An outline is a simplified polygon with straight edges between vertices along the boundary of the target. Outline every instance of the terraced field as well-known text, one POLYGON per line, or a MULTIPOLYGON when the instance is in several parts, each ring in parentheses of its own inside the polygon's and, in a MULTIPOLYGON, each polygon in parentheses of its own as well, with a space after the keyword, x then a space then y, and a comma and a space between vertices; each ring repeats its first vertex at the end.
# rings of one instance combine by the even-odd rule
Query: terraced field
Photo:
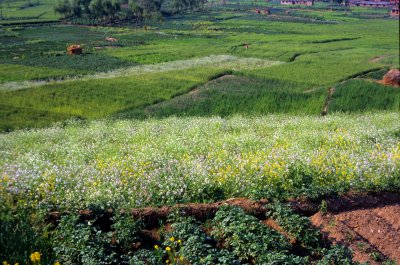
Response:
POLYGON ((312 7, 291 6, 283 8, 274 2, 241 1, 209 2, 205 11, 165 16, 162 22, 144 20, 138 24, 126 22, 113 27, 48 23, 59 18, 50 11, 51 1, 41 0, 28 7, 26 1, 1 1, 0 62, 0 263, 11 264, 57 265, 62 264, 251 264, 357 264, 368 261, 372 264, 396 264, 398 260, 398 214, 400 183, 400 88, 379 82, 390 69, 399 68, 399 20, 388 18, 387 11, 344 7, 321 2, 312 7), (83 49, 83 55, 67 55, 66 47, 78 43, 83 49), (256 14, 255 9, 270 9, 271 15, 256 14))
MULTIPOLYGON (((52 26, 19 29, 11 27, 2 30, 2 50, 0 54, 1 127, 4 132, 18 128, 43 126, 72 117, 87 119, 111 117, 130 117, 141 118, 154 115, 160 117, 172 115, 216 115, 282 113, 309 114, 320 114, 323 110, 329 88, 343 81, 369 71, 383 73, 373 78, 381 78, 385 70, 398 65, 398 24, 393 20, 378 19, 371 23, 366 20, 355 17, 350 21, 333 21, 326 23, 281 22, 262 15, 246 12, 216 12, 174 17, 161 24, 152 24, 144 28, 124 28, 52 26), (233 74, 236 78, 233 83, 241 88, 232 87, 232 79, 221 79, 213 83, 211 88, 187 107, 175 106, 177 101, 185 100, 190 94, 174 99, 195 89, 203 91, 202 87, 211 80, 225 74, 233 74), (85 51, 82 56, 68 56, 65 51, 67 44, 82 44, 85 51), (111 43, 104 40, 108 35, 118 39, 118 43, 111 43), (31 122, 40 118, 41 123, 31 122), (150 106, 160 102, 166 102, 160 105, 150 106)), ((369 77, 359 81, 345 82, 337 89, 338 93, 333 99, 331 111, 399 110, 399 92, 372 82, 362 82, 369 77), (355 97, 357 105, 349 106, 345 99, 355 97), (357 89, 365 85, 369 87, 368 91, 357 89), (372 102, 368 107, 361 102, 372 102), (383 89, 386 93, 377 93, 383 89)))

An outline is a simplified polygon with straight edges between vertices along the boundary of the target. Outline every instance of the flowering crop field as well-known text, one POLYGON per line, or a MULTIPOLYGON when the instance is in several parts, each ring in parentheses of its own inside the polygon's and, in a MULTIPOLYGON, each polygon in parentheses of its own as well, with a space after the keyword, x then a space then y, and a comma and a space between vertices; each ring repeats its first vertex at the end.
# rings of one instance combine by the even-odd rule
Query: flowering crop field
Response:
MULTIPOLYGON (((397 20, 388 18, 388 11, 351 8, 319 2, 313 7, 282 7, 278 2, 242 1, 209 1, 210 5, 203 11, 165 16, 164 21, 145 21, 141 24, 124 23, 118 26, 36 25, 18 25, 14 23, 59 20, 52 10, 53 0, 24 1, 0 0, 0 9, 5 15, 0 20, 0 122, 0 260, 1 264, 69 265, 228 264, 354 264, 349 249, 329 243, 306 217, 283 204, 290 198, 301 199, 305 197, 327 212, 328 199, 349 191, 400 192, 400 89, 377 83, 389 69, 399 66, 399 25, 397 20), (178 211, 178 203, 209 203, 202 206, 222 205, 224 201, 250 201, 262 208, 262 214, 256 216, 241 208, 225 205, 216 209, 206 208, 205 218, 189 217, 178 211), (147 207, 166 206, 158 209, 172 209, 167 216, 154 218, 155 227, 132 213, 147 207), (83 55, 69 56, 65 49, 72 44, 81 44, 83 55), (272 10, 270 15, 253 12, 266 7, 272 10)), ((371 258, 389 262, 390 255, 379 257, 371 251, 371 258)))
POLYGON ((262 117, 244 118, 239 116, 230 118, 169 118, 161 120, 132 120, 81 122, 70 122, 39 130, 14 132, 0 136, 1 172, 0 190, 3 198, 8 198, 28 208, 66 210, 81 209, 94 204, 104 207, 137 207, 195 201, 213 201, 229 197, 280 198, 304 195, 317 197, 325 194, 350 190, 398 190, 400 186, 400 113, 377 113, 379 114, 350 115, 338 114, 325 117, 272 115, 262 117))

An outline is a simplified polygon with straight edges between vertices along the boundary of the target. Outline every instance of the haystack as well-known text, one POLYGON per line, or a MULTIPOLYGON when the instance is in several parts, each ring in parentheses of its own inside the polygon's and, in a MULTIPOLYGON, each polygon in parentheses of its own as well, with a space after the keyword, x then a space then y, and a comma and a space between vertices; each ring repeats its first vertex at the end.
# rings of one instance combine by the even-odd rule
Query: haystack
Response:
POLYGON ((382 82, 385 85, 396 86, 400 86, 400 70, 398 69, 391 69, 389 72, 384 75, 382 82))
POLYGON ((81 46, 79 45, 72 45, 68 46, 67 50, 68 54, 73 55, 78 55, 82 54, 83 51, 81 46))

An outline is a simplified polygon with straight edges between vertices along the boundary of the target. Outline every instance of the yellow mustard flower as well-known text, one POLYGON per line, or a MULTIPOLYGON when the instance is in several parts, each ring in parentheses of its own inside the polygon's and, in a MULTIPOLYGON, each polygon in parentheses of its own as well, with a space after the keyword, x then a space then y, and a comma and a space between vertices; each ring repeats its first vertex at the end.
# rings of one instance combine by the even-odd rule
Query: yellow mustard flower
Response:
POLYGON ((175 240, 175 238, 174 237, 170 237, 169 241, 170 240, 172 242, 176 241, 175 240))
POLYGON ((156 245, 154 245, 154 249, 157 250, 159 249, 159 247, 156 243, 156 245))
POLYGON ((60 262, 57 261, 53 264, 56 265, 61 265, 60 262))
POLYGON ((166 260, 166 264, 169 264, 171 262, 168 260, 166 260))
POLYGON ((164 249, 169 252, 170 250, 171 252, 171 248, 169 246, 164 249))
POLYGON ((38 262, 40 262, 41 258, 41 254, 39 252, 35 252, 31 254, 30 257, 31 261, 35 263, 38 262))
POLYGON ((182 244, 182 240, 179 239, 177 242, 179 243, 177 244, 182 244))

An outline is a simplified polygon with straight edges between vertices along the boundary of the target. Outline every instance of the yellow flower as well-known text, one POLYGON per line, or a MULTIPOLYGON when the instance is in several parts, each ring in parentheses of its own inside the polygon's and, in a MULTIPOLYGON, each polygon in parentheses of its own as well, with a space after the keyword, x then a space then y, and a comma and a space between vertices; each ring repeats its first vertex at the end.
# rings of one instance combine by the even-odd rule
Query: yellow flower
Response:
POLYGON ((179 245, 180 243, 181 245, 182 241, 180 239, 177 241, 179 245))
POLYGON ((60 262, 57 261, 53 264, 56 265, 61 265, 60 262))
POLYGON ((38 262, 40 262, 41 258, 41 254, 39 252, 35 252, 31 254, 30 257, 31 261, 35 263, 38 262))
POLYGON ((8 265, 10 264, 6 261, 3 261, 3 265, 8 265))
POLYGON ((159 249, 159 246, 158 245, 154 245, 154 249, 157 250, 159 249))
POLYGON ((179 258, 180 261, 183 261, 184 259, 183 255, 182 257, 181 255, 179 258))
POLYGON ((169 240, 172 242, 176 241, 175 240, 174 236, 173 238, 172 236, 169 240))
POLYGON ((19 263, 15 263, 14 265, 19 265, 19 263))
POLYGON ((165 250, 169 252, 170 250, 171 252, 171 248, 170 247, 166 247, 166 249, 165 250))
POLYGON ((169 264, 171 262, 168 260, 166 260, 166 264, 169 264))

